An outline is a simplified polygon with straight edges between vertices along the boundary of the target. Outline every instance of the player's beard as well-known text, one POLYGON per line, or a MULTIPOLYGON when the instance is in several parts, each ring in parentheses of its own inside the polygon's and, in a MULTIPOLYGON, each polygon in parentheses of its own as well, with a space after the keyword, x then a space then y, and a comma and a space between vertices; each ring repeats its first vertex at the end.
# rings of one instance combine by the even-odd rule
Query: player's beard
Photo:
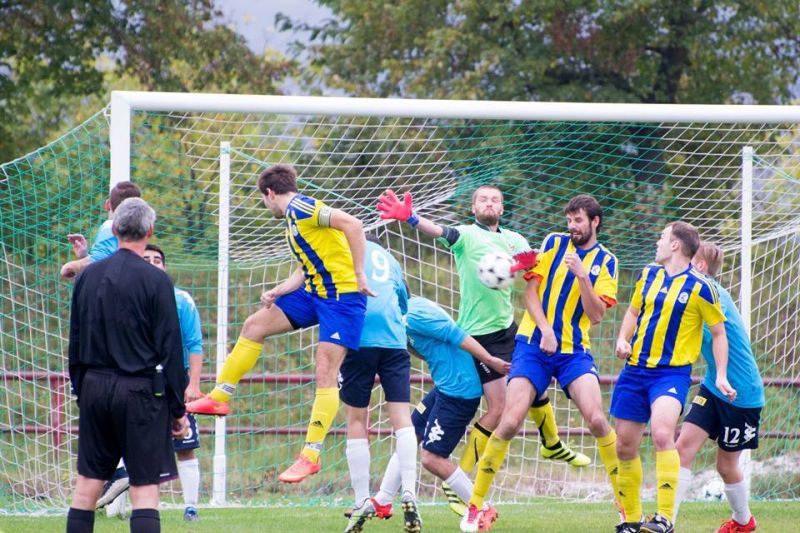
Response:
POLYGON ((485 212, 476 216, 476 221, 485 226, 491 226, 499 224, 499 215, 493 212, 487 213, 485 212))
POLYGON ((579 247, 583 246, 589 242, 592 237, 592 232, 590 228, 586 233, 580 230, 578 234, 571 232, 570 235, 572 242, 575 247, 579 247))

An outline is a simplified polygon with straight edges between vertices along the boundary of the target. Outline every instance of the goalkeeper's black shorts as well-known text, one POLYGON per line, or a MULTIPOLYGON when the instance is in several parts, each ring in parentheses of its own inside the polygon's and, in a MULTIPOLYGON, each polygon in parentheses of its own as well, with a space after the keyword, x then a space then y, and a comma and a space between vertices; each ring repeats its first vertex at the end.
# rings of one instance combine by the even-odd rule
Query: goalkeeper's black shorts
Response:
MULTIPOLYGON (((517 331, 517 324, 513 322, 508 328, 494 332, 481 335, 473 335, 473 338, 492 355, 510 363, 515 347, 515 339, 517 331)), ((477 359, 473 358, 482 385, 483 384, 500 379, 505 378, 505 376, 491 369, 477 359)))
POLYGON ((79 407, 78 473, 88 478, 106 480, 110 479, 116 468, 120 458, 124 459, 132 487, 156 484, 178 477, 172 442, 170 416, 166 397, 156 398, 152 390, 152 377, 121 376, 111 370, 88 370, 82 383, 79 407))

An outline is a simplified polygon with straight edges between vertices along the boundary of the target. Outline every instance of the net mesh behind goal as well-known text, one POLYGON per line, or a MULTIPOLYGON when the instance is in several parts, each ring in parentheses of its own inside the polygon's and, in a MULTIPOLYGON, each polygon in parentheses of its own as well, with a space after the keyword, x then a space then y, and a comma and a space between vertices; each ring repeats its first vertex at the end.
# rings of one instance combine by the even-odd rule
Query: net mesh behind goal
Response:
MULTIPOLYGON (((442 224, 469 223, 471 190, 487 182, 501 187, 505 197, 504 225, 524 235, 535 248, 549 232, 564 230, 563 206, 575 193, 593 194, 606 209, 600 240, 617 255, 620 267, 620 301, 592 331, 593 352, 600 371, 605 409, 621 363, 612 355, 615 337, 638 271, 653 258, 657 236, 666 222, 680 218, 696 224, 703 238, 719 243, 727 254, 722 282, 737 299, 741 282, 742 148, 751 145, 756 153, 753 179, 751 329, 754 351, 768 384, 761 445, 751 458, 753 495, 760 498, 800 497, 800 415, 798 337, 798 214, 800 210, 800 131, 795 124, 769 125, 497 121, 246 114, 134 113, 132 121, 131 175, 158 214, 155 241, 166 251, 168 270, 177 285, 192 293, 202 316, 209 390, 215 366, 220 187, 220 142, 231 143, 228 336, 232 346, 247 315, 257 308, 260 292, 285 278, 295 268, 283 236, 283 226, 262 206, 255 182, 266 165, 289 162, 298 169, 302 191, 363 219, 368 230, 380 234, 404 267, 412 292, 435 300, 456 317, 459 299, 457 274, 450 252, 398 223, 381 222, 374 207, 378 195, 387 188, 412 192, 418 212, 442 224)), ((0 400, 0 503, 19 510, 63 507, 74 480, 77 411, 65 377, 71 284, 58 280, 59 266, 71 257, 65 234, 79 231, 91 238, 105 217, 102 206, 109 184, 108 118, 102 112, 50 145, 0 168, 0 344, 4 374, 0 400)), ((340 414, 325 445, 322 472, 296 488, 278 484, 277 476, 301 446, 313 395, 313 352, 317 339, 316 328, 269 339, 255 368, 238 388, 226 427, 227 501, 255 504, 350 502, 343 418, 340 414)), ((507 463, 497 477, 492 498, 497 501, 524 501, 538 496, 610 500, 610 491, 592 439, 573 404, 553 387, 550 391, 563 438, 594 459, 595 466, 579 470, 539 459, 537 429, 529 421, 511 447, 507 463)), ((392 447, 388 417, 376 387, 371 411, 373 488, 377 486, 392 447)), ((213 421, 201 418, 202 499, 207 501, 212 487, 213 421)), ((690 496, 712 475, 714 448, 708 445, 698 459, 696 480, 690 496)), ((412 403, 430 388, 423 365, 413 361, 412 403)), ((653 495, 653 452, 645 439, 645 497, 653 495)), ((420 474, 420 492, 427 498, 436 493, 433 476, 420 474)), ((518 314, 523 308, 520 283, 516 290, 518 314)), ((177 483, 169 489, 180 502, 177 483)), ((703 375, 701 359, 694 376, 703 375)))

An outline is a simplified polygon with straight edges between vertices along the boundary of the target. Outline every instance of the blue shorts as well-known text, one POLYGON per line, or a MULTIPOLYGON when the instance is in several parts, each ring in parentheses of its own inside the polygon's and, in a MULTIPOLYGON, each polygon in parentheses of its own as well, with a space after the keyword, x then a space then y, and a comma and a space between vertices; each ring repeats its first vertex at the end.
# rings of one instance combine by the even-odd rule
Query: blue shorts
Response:
POLYGON ((508 380, 519 377, 527 378, 535 388, 537 398, 541 397, 546 391, 550 384, 554 376, 569 399, 567 390, 568 385, 576 379, 585 374, 591 374, 599 379, 598 372, 591 354, 587 352, 581 352, 570 354, 557 353, 550 355, 543 353, 537 345, 521 340, 517 340, 511 363, 511 368, 508 375, 508 380))
POLYGON ((337 299, 326 299, 311 294, 302 287, 278 298, 275 303, 284 313, 294 329, 306 328, 319 324, 319 341, 340 345, 354 350, 358 349, 365 318, 366 306, 366 295, 359 293, 348 293, 340 294, 337 299))
POLYGON ((422 444, 422 448, 431 453, 440 457, 448 458, 466 433, 466 429, 474 417, 480 405, 481 398, 466 399, 447 396, 434 388, 425 396, 412 413, 411 419, 418 439, 422 444))
POLYGON ((410 402, 410 354, 404 349, 393 349, 373 347, 364 347, 357 351, 349 350, 341 366, 339 373, 339 397, 346 404, 353 407, 364 408, 368 406, 376 374, 379 376, 386 402, 410 402))
POLYGON ((669 396, 677 399, 683 409, 691 382, 691 365, 676 367, 643 368, 626 365, 620 374, 612 395, 610 414, 616 418, 641 423, 646 423, 650 420, 651 412, 651 406, 660 396, 669 396))
POLYGON ((199 434, 195 417, 191 414, 186 413, 189 424, 189 433, 185 439, 173 439, 173 447, 176 452, 196 449, 200 447, 199 434))

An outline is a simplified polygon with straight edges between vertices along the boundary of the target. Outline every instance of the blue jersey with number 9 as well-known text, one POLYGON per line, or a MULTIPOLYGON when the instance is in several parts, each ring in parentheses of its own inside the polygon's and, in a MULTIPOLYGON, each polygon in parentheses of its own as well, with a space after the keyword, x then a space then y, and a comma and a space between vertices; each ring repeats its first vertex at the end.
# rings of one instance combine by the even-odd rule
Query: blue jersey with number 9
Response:
POLYGON ((368 297, 365 321, 360 341, 360 347, 374 347, 398 349, 406 349, 407 341, 403 318, 407 311, 408 296, 401 267, 395 258, 385 249, 376 243, 368 241, 365 256, 365 273, 370 289, 378 295, 374 297, 368 297))

